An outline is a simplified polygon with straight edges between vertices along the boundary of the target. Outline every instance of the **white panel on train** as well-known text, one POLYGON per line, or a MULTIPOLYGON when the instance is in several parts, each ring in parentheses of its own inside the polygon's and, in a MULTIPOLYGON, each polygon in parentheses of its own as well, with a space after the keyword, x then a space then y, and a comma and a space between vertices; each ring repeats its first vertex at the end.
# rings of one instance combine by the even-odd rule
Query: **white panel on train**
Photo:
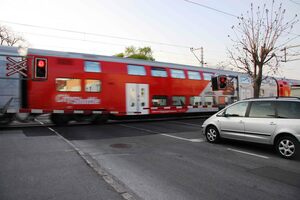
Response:
POLYGON ((149 114, 149 85, 147 84, 143 84, 127 83, 126 86, 126 111, 128 115, 143 114, 149 114))

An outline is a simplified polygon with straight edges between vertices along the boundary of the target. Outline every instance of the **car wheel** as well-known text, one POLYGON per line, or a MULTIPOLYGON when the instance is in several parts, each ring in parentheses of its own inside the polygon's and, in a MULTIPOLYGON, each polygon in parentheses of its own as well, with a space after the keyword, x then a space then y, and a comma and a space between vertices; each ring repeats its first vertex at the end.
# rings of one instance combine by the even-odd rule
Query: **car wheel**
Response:
POLYGON ((219 132, 215 126, 209 126, 208 128, 207 126, 205 133, 207 141, 211 143, 217 143, 220 139, 219 132))
POLYGON ((298 151, 299 146, 299 142, 294 138, 290 136, 284 136, 280 138, 279 138, 276 144, 276 149, 279 155, 284 158, 291 159, 295 157, 299 150, 298 151))

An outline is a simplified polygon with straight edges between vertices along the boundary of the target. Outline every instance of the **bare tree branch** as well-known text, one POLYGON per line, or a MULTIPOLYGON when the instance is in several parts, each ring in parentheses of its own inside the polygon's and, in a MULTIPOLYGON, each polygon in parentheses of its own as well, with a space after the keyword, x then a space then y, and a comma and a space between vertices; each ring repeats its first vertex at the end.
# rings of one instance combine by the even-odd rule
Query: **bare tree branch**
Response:
POLYGON ((16 34, 11 30, 7 27, 2 25, 0 25, 0 44, 3 45, 12 46, 23 45, 21 44, 25 43, 25 39, 22 37, 16 34))
POLYGON ((263 74, 275 74, 279 70, 281 57, 280 55, 282 46, 291 41, 291 39, 285 40, 284 43, 278 44, 286 32, 291 31, 294 25, 298 22, 297 15, 289 21, 285 21, 284 18, 286 11, 280 3, 277 8, 274 0, 270 6, 270 10, 266 4, 261 7, 254 8, 253 4, 251 4, 250 9, 245 15, 242 14, 238 19, 238 25, 232 27, 234 35, 234 38, 229 36, 233 44, 232 48, 228 50, 229 54, 229 58, 233 61, 233 64, 236 68, 245 72, 253 79, 254 97, 258 97, 263 76, 263 74))

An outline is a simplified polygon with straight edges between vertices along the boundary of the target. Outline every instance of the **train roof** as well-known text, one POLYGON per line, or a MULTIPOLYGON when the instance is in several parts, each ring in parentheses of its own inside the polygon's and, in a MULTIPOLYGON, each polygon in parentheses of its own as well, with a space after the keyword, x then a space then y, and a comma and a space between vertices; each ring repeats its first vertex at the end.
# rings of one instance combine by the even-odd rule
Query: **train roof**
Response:
MULTIPOLYGON (((124 58, 113 56, 108 56, 92 54, 72 52, 57 51, 29 48, 27 50, 27 54, 47 56, 51 56, 67 58, 76 58, 88 60, 102 61, 113 62, 117 62, 130 64, 137 65, 143 65, 157 67, 162 67, 180 69, 197 70, 201 70, 201 71, 213 73, 225 75, 240 76, 248 76, 248 74, 240 72, 232 71, 228 70, 216 69, 207 67, 203 67, 188 65, 172 63, 163 62, 155 61, 149 61, 145 60, 128 58, 124 58)), ((20 56, 18 52, 19 47, 4 46, 0 45, 0 55, 9 55, 20 56)), ((283 79, 295 85, 300 85, 300 80, 290 79, 283 79)), ((276 78, 279 79, 281 78, 276 78)))
MULTIPOLYGON (((214 73, 228 75, 243 75, 241 74, 248 75, 243 73, 228 70, 214 69, 213 68, 203 67, 188 65, 172 63, 163 62, 155 61, 149 61, 145 60, 128 58, 124 58, 113 56, 107 56, 92 54, 83 53, 69 52, 47 50, 28 48, 27 54, 47 56, 51 56, 67 58, 77 58, 89 60, 113 62, 117 62, 138 65, 143 65, 157 67, 161 67, 181 69, 198 70, 202 70, 202 71, 214 73)), ((12 55, 19 56, 18 49, 17 47, 4 46, 0 46, 0 54, 5 55, 7 54, 12 55)))

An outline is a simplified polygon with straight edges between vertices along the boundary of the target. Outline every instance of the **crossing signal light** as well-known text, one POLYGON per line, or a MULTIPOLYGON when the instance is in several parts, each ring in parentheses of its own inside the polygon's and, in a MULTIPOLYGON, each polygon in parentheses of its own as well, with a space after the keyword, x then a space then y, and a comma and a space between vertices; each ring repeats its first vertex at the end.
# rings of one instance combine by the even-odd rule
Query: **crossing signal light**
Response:
POLYGON ((218 86, 220 87, 217 87, 221 90, 228 88, 227 87, 227 76, 221 75, 223 76, 218 76, 218 86))
POLYGON ((227 89, 227 84, 228 80, 226 75, 220 75, 216 77, 212 77, 211 82, 212 80, 212 90, 214 91, 223 90, 227 89))
POLYGON ((47 78, 47 59, 41 58, 36 58, 35 61, 35 78, 43 78, 43 79, 47 78))

